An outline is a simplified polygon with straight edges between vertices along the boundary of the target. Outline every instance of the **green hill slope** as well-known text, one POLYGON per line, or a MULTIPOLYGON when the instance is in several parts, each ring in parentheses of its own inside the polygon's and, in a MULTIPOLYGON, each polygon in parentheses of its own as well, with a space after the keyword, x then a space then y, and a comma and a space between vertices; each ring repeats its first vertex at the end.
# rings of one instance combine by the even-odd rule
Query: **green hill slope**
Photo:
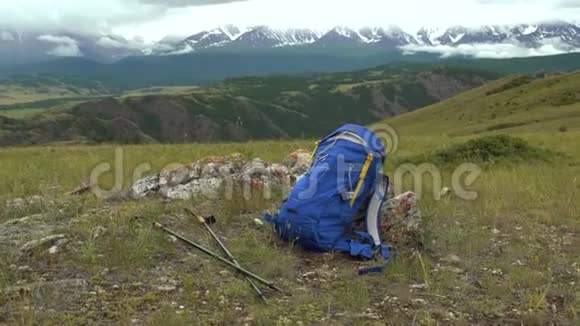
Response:
POLYGON ((523 75, 506 77, 460 95, 416 111, 387 120, 388 124, 392 125, 401 135, 441 135, 456 136, 469 135, 490 132, 531 132, 546 131, 553 132, 573 130, 580 130, 580 71, 568 74, 549 76, 542 75, 534 77, 523 75))
POLYGON ((5 119, 0 124, 0 146, 19 145, 69 141, 135 143, 155 141, 167 143, 201 141, 241 141, 253 139, 268 139, 320 137, 345 122, 368 124, 389 117, 408 112, 456 95, 483 84, 497 75, 484 72, 441 66, 423 70, 413 66, 392 66, 355 72, 296 77, 280 76, 231 79, 213 87, 194 89, 185 94, 137 96, 101 99, 80 104, 70 109, 49 112, 26 119, 5 119))

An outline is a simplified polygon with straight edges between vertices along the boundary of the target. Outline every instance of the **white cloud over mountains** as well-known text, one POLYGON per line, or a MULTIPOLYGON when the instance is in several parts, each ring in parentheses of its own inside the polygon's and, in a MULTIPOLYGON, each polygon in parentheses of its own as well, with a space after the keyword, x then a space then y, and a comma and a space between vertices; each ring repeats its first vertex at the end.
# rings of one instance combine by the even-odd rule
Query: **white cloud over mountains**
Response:
POLYGON ((84 56, 78 45, 77 41, 69 37, 65 36, 42 35, 38 37, 39 41, 50 43, 55 46, 46 53, 49 55, 60 57, 79 57, 84 56))
POLYGON ((580 0, 379 0, 180 0, 109 0, 89 1, 67 0, 28 0, 0 1, 0 28, 16 30, 35 30, 44 33, 56 33, 61 32, 99 34, 117 33, 130 38, 139 36, 148 41, 156 41, 168 35, 190 35, 196 32, 225 24, 252 26, 264 24, 282 28, 331 28, 338 25, 346 25, 352 27, 398 25, 411 32, 423 26, 435 26, 525 23, 551 19, 559 19, 580 21, 580 0))
POLYGON ((0 34, 0 40, 3 41, 15 41, 16 39, 13 34, 5 31, 2 31, 0 34))
POLYGON ((419 52, 423 52, 439 54, 443 57, 464 56, 476 58, 493 58, 498 59, 520 57, 543 56, 560 54, 574 52, 580 52, 580 49, 576 49, 567 44, 563 43, 560 39, 547 39, 538 47, 534 48, 530 48, 518 43, 484 44, 463 44, 456 46, 439 45, 435 46, 409 45, 400 48, 407 54, 413 54, 419 52))

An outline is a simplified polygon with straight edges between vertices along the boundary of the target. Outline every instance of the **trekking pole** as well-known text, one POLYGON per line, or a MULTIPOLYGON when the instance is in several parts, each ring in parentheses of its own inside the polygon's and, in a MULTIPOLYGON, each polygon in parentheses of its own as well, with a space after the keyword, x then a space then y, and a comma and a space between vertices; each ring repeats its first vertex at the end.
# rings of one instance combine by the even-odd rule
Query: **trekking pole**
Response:
POLYGON ((243 274, 254 279, 275 290, 279 292, 283 293, 283 290, 281 289, 272 282, 268 281, 257 275, 239 266, 220 256, 208 249, 192 241, 185 238, 171 230, 166 227, 160 223, 154 222, 153 226, 175 237, 185 243, 220 261, 225 264, 233 268, 243 274))
MULTIPOLYGON (((213 238, 219 245, 222 250, 228 257, 231 261, 239 267, 241 267, 238 262, 224 244, 213 231, 209 225, 204 217, 195 213, 191 209, 184 208, 185 212, 198 220, 205 228, 213 238)), ((267 304, 268 300, 267 299, 259 288, 252 279, 245 275, 245 278, 260 298, 267 304)))

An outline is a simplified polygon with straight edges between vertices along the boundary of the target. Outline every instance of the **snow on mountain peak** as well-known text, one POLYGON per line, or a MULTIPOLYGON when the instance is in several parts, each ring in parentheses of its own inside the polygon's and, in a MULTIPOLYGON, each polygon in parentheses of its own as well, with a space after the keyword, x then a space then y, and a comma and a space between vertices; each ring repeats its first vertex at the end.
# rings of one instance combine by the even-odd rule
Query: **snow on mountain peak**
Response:
POLYGON ((522 35, 528 35, 534 33, 538 30, 538 26, 536 25, 527 25, 529 26, 525 26, 521 32, 522 35))
POLYGON ((490 25, 475 27, 454 26, 450 27, 423 27, 416 33, 408 33, 397 26, 392 25, 383 27, 371 26, 356 29, 346 26, 337 26, 328 30, 296 28, 281 29, 263 25, 245 28, 241 28, 233 25, 224 25, 212 30, 201 32, 191 36, 184 40, 172 50, 180 52, 188 52, 217 47, 231 47, 260 49, 265 48, 275 48, 310 45, 326 47, 365 46, 392 50, 406 45, 431 46, 458 46, 464 44, 517 44, 536 48, 548 40, 559 40, 571 46, 580 48, 580 27, 574 24, 562 22, 548 22, 532 25, 527 24, 513 25, 490 25))

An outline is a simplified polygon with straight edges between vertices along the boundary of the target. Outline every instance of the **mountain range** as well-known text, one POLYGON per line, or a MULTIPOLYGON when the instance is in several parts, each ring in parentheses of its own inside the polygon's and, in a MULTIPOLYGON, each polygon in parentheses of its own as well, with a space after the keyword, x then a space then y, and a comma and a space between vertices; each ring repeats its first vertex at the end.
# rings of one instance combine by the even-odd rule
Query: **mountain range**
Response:
POLYGON ((576 48, 580 48, 580 26, 560 21, 533 25, 524 24, 511 26, 490 25, 473 28, 458 26, 447 28, 422 28, 415 34, 408 33, 396 26, 380 27, 366 27, 359 29, 355 29, 343 26, 339 26, 327 31, 322 31, 306 29, 276 29, 265 26, 260 26, 244 30, 230 25, 195 34, 178 43, 174 44, 174 49, 163 54, 184 53, 214 48, 245 48, 262 49, 284 47, 309 46, 320 47, 339 47, 366 46, 389 50, 393 50, 409 45, 434 46, 442 45, 451 46, 457 46, 463 44, 488 44, 513 43, 532 48, 538 47, 548 42, 556 41, 565 46, 576 48))
POLYGON ((421 50, 439 46, 448 46, 455 47, 463 45, 488 44, 513 44, 527 48, 537 48, 547 44, 554 46, 565 52, 580 49, 580 25, 561 21, 555 21, 536 24, 501 25, 491 25, 476 27, 455 26, 446 28, 422 28, 414 34, 395 26, 354 28, 340 26, 327 30, 303 29, 280 29, 264 26, 246 28, 230 25, 196 33, 186 38, 166 38, 152 44, 147 44, 139 39, 129 40, 119 36, 107 34, 97 35, 84 35, 66 32, 59 33, 23 32, 0 28, 0 64, 11 64, 44 61, 58 57, 84 57, 90 60, 105 63, 115 62, 127 57, 138 56, 154 56, 177 55, 195 52, 214 51, 248 51, 261 52, 273 49, 306 49, 322 52, 332 52, 338 49, 345 51, 379 52, 404 50, 408 47, 421 50))

